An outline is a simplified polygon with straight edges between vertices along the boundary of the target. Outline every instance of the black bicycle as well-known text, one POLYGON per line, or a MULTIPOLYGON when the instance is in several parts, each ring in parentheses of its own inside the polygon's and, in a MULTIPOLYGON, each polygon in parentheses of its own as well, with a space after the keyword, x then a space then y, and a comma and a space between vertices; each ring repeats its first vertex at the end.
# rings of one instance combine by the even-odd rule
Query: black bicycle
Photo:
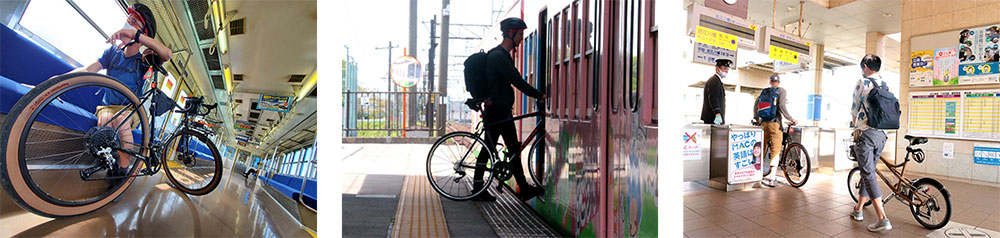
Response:
MULTIPOLYGON (((544 111, 540 111, 521 115, 497 122, 486 124, 482 121, 476 124, 474 132, 466 132, 462 131, 449 133, 437 140, 432 147, 427 157, 426 166, 427 176, 433 188, 441 195, 449 199, 459 201, 470 199, 487 190, 494 178, 499 181, 508 181, 514 173, 519 173, 524 171, 512 171, 510 160, 513 155, 504 150, 502 144, 496 143, 497 147, 487 146, 488 129, 499 124, 528 118, 544 116, 544 111), (490 157, 484 166, 484 176, 482 180, 474 181, 474 171, 477 165, 477 157, 484 152, 490 157), (481 183, 482 187, 474 188, 474 183, 481 183), (503 151, 503 157, 499 156, 499 151, 503 151)), ((536 166, 541 166, 539 155, 534 155, 544 148, 544 140, 540 138, 544 128, 544 120, 538 120, 534 128, 522 144, 516 151, 522 151, 529 145, 533 146, 527 161, 531 180, 537 186, 543 186, 535 176, 536 166)), ((482 112, 481 101, 471 101, 466 103, 474 110, 482 112)), ((498 191, 502 191, 503 182, 497 185, 498 191)))
MULTIPOLYGON (((810 158, 803 145, 797 142, 791 140, 790 134, 794 131, 792 122, 786 122, 788 128, 781 128, 782 134, 782 140, 781 144, 783 149, 781 153, 778 168, 783 174, 789 184, 794 187, 802 187, 807 181, 811 172, 811 165, 810 158)), ((767 176, 771 173, 770 164, 771 156, 769 147, 771 146, 769 142, 764 142, 762 167, 763 176, 767 176)))
MULTIPOLYGON (((173 101, 156 87, 156 76, 146 77, 152 80, 151 86, 139 98, 118 80, 102 74, 82 72, 55 76, 34 87, 13 106, 0 128, 0 183, 12 200, 24 209, 45 217, 65 217, 79 215, 94 211, 110 203, 124 192, 137 176, 154 175, 162 168, 170 182, 179 190, 192 195, 204 195, 214 190, 220 182, 223 167, 219 150, 203 131, 192 129, 190 123, 183 123, 164 141, 154 142, 154 124, 148 114, 161 115, 178 107, 173 101), (102 97, 107 98, 122 98, 127 103, 102 124, 87 108, 95 108, 91 101, 81 100, 71 103, 70 99, 102 97), (133 120, 138 122, 138 130, 132 130, 132 125, 126 124, 133 120)), ((204 105, 201 97, 187 97, 184 110, 178 110, 186 119, 200 115, 207 115, 216 105, 204 105)), ((155 71, 166 72, 156 63, 155 71)))

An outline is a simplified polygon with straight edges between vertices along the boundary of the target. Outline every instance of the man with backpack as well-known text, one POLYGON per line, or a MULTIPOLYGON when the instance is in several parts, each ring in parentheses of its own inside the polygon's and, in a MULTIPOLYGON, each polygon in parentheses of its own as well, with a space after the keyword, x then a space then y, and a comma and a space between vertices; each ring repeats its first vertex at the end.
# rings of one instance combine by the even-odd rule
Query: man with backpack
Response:
POLYGON ((729 69, 733 67, 733 63, 732 60, 726 59, 717 59, 715 69, 717 73, 707 80, 703 90, 703 106, 700 119, 706 124, 713 124, 720 125, 724 124, 725 110, 725 89, 721 79, 723 79, 727 76, 729 69))
POLYGON ((899 106, 898 101, 878 75, 881 64, 881 58, 875 55, 869 54, 864 56, 861 62, 863 78, 858 81, 854 90, 853 99, 851 110, 854 144, 852 154, 857 161, 862 177, 860 183, 858 203, 850 215, 855 221, 863 221, 862 210, 865 203, 870 200, 874 206, 878 221, 868 226, 868 230, 872 232, 890 230, 892 226, 885 214, 881 198, 881 191, 876 179, 875 172, 877 160, 885 145, 887 134, 880 129, 898 129, 899 106))
POLYGON ((764 89, 755 102, 754 121, 759 123, 763 127, 764 133, 764 143, 770 141, 770 153, 771 157, 770 164, 770 171, 772 171, 766 179, 761 181, 765 186, 774 187, 776 183, 775 179, 776 175, 775 168, 779 163, 779 156, 782 149, 782 144, 781 117, 791 121, 793 125, 798 124, 797 120, 793 119, 787 109, 787 91, 783 88, 779 87, 780 81, 779 75, 773 74, 769 79, 771 87, 764 89))
MULTIPOLYGON (((476 102, 485 100, 485 106, 483 112, 483 119, 486 124, 497 122, 512 118, 512 112, 514 101, 514 93, 511 85, 515 86, 522 92, 531 97, 544 101, 544 95, 522 79, 521 74, 515 66, 511 54, 521 42, 523 37, 523 32, 527 27, 523 20, 516 18, 507 18, 500 22, 503 40, 498 46, 488 51, 485 56, 485 62, 476 62, 480 56, 473 55, 465 62, 466 68, 466 81, 467 89, 472 93, 474 98, 466 102, 472 107, 478 107, 476 102), (479 75, 477 64, 484 66, 485 74, 479 75)), ((488 131, 487 146, 495 147, 496 143, 500 136, 504 137, 505 146, 512 157, 510 161, 511 169, 520 190, 518 197, 524 201, 543 193, 543 189, 529 184, 526 179, 520 157, 521 144, 518 137, 514 121, 509 121, 490 127, 488 131)), ((488 154, 481 152, 477 158, 477 164, 474 175, 474 189, 482 188, 484 179, 485 165, 488 161, 488 154)), ((497 199, 485 191, 471 199, 477 201, 493 202, 497 199)))

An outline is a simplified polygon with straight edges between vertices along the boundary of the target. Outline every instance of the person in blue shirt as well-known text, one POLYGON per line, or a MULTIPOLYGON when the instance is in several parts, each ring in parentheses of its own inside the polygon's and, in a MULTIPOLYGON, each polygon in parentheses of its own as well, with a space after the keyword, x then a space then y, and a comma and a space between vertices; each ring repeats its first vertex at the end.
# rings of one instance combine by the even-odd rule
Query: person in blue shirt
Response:
MULTIPOLYGON (((146 6, 140 3, 136 3, 127 9, 128 17, 124 27, 111 35, 106 42, 112 44, 101 56, 98 60, 84 67, 73 70, 72 72, 97 72, 105 68, 108 76, 116 79, 127 87, 137 96, 141 95, 144 81, 142 76, 148 66, 144 64, 142 60, 144 56, 152 54, 158 55, 163 62, 168 61, 172 55, 172 51, 162 43, 154 39, 156 32, 156 23, 152 11, 146 6), (140 53, 143 47, 147 48, 140 53)), ((125 95, 107 90, 102 90, 102 106, 97 107, 95 114, 98 118, 98 126, 110 121, 109 126, 122 125, 118 130, 121 141, 133 142, 132 128, 139 121, 132 121, 135 116, 125 119, 128 115, 134 113, 130 110, 122 113, 116 117, 114 115, 125 108, 129 103, 125 95)), ((125 153, 119 151, 118 160, 119 168, 112 169, 108 172, 108 176, 122 176, 128 173, 126 169, 131 162, 125 153)), ((122 148, 128 148, 133 145, 125 143, 122 148)), ((133 147, 132 150, 139 149, 133 147)))

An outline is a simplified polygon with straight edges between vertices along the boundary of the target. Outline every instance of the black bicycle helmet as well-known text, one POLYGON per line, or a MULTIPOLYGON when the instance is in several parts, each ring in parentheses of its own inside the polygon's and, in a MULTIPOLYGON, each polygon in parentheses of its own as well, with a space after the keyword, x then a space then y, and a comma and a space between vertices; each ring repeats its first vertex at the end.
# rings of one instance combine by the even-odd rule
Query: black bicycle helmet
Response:
POLYGON ((504 37, 512 37, 513 31, 517 30, 526 29, 527 27, 524 21, 519 18, 512 17, 502 20, 500 23, 502 33, 504 37))
POLYGON ((154 38, 156 33, 156 23, 155 18, 152 12, 146 5, 140 3, 136 3, 127 9, 127 12, 130 14, 134 13, 138 15, 143 24, 143 29, 140 29, 144 34, 151 38, 154 38))

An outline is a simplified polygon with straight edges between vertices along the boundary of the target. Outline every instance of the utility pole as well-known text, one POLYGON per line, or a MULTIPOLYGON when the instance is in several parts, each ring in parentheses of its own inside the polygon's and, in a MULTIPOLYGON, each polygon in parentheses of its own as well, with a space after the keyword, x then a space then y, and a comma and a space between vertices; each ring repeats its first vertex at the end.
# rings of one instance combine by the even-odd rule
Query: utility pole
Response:
MULTIPOLYGON (((434 69, 435 51, 437 44, 435 41, 436 33, 436 25, 437 16, 435 15, 432 19, 430 23, 430 47, 428 53, 428 62, 427 66, 428 70, 427 77, 427 92, 433 92, 434 88, 434 69)), ((436 102, 431 99, 431 102, 427 104, 426 110, 427 110, 426 116, 427 126, 432 129, 434 128, 434 110, 436 102)), ((434 94, 429 94, 429 97, 434 97, 434 94)))
MULTIPOLYGON (((409 42, 407 55, 409 56, 416 57, 417 51, 417 13, 418 7, 417 0, 410 0, 409 31, 409 42)), ((407 126, 411 127, 415 126, 417 119, 416 120, 417 110, 416 94, 409 94, 404 97, 407 97, 408 105, 405 105, 410 112, 407 116, 407 126)), ((417 87, 413 87, 410 91, 417 91, 417 87)))
MULTIPOLYGON (((440 73, 439 71, 440 84, 438 89, 441 94, 440 101, 447 99, 448 63, 449 36, 450 13, 450 0, 442 0, 442 23, 441 54, 440 73)), ((447 122, 445 117, 448 113, 446 106, 447 102, 441 102, 438 107, 438 111, 437 120, 441 125, 437 135, 444 135, 445 131, 445 126, 447 122)))
MULTIPOLYGON (((388 65, 387 72, 387 92, 394 91, 394 87, 392 87, 391 71, 392 57, 392 49, 400 47, 397 45, 393 46, 391 41, 389 41, 389 45, 386 47, 377 47, 376 50, 381 50, 385 49, 388 50, 388 62, 387 67, 388 65)), ((394 111, 392 109, 393 107, 391 98, 392 96, 391 94, 387 94, 386 101, 386 106, 387 106, 385 115, 386 115, 385 125, 386 129, 391 129, 391 119, 394 111)), ((391 134, 391 132, 388 133, 391 134)))

